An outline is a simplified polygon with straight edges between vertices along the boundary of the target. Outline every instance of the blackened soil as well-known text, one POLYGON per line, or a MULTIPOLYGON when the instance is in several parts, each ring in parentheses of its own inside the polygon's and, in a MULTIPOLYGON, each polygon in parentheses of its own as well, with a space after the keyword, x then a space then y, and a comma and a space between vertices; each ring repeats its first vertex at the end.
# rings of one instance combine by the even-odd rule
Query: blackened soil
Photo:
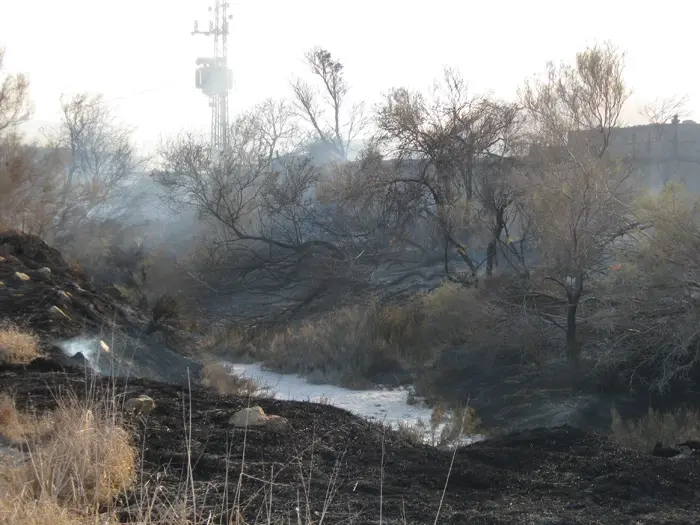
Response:
MULTIPOLYGON (((242 473, 241 507, 247 523, 266 522, 266 505, 271 497, 275 522, 280 519, 296 523, 298 508, 303 522, 318 523, 325 509, 324 523, 379 523, 380 502, 385 523, 434 523, 450 468, 451 453, 411 443, 397 433, 369 423, 341 409, 319 404, 265 400, 257 402, 269 413, 288 417, 294 429, 286 436, 263 431, 232 431, 226 423, 232 412, 247 405, 244 399, 216 395, 200 389, 189 393, 177 386, 133 379, 118 389, 131 395, 145 393, 156 399, 157 408, 150 416, 132 421, 136 443, 143 448, 144 483, 148 482, 147 492, 157 489, 158 497, 181 498, 190 492, 184 489, 188 461, 186 442, 190 431, 192 476, 200 516, 220 515, 225 498, 234 503, 236 482, 242 473), (312 510, 311 522, 305 519, 306 507, 312 510)), ((569 426, 518 432, 460 449, 455 456, 438 523, 457 524, 684 524, 700 522, 700 462, 694 459, 671 460, 620 449, 604 438, 569 426)), ((53 407, 57 389, 70 389, 79 394, 86 388, 83 372, 61 371, 51 362, 37 361, 25 368, 7 367, 0 369, 0 386, 15 393, 19 405, 44 410, 53 407)), ((119 502, 124 520, 136 507, 139 496, 133 495, 119 502)))

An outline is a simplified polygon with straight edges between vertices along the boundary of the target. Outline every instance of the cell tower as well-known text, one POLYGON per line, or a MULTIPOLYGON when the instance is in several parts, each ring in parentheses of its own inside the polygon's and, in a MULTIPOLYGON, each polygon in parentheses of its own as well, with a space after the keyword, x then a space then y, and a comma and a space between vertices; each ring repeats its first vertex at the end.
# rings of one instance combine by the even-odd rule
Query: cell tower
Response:
POLYGON ((214 36, 214 52, 213 57, 201 57, 196 59, 196 87, 209 97, 211 110, 211 142, 212 152, 220 153, 226 145, 229 121, 228 104, 228 92, 232 89, 233 79, 232 72, 227 65, 227 37, 229 33, 229 20, 233 17, 227 14, 228 2, 216 0, 214 6, 207 9, 213 14, 213 19, 209 21, 209 29, 205 31, 199 30, 198 24, 195 20, 192 35, 214 36))

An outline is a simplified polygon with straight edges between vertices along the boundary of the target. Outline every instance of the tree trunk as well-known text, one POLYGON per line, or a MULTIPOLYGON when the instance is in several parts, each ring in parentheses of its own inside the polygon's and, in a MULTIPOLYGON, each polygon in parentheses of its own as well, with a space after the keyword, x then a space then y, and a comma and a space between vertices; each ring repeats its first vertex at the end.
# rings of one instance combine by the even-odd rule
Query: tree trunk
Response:
POLYGON ((566 343, 566 352, 567 360, 571 366, 574 372, 578 369, 581 347, 577 332, 577 311, 583 289, 583 279, 582 275, 577 275, 575 282, 575 287, 572 293, 567 292, 568 303, 567 308, 566 343))
POLYGON ((576 304, 568 304, 567 314, 566 337, 566 352, 567 360, 574 368, 577 366, 581 348, 577 336, 577 327, 576 318, 578 303, 576 300, 576 304))
POLYGON ((487 258, 486 275, 490 277, 493 273, 493 269, 497 264, 497 249, 499 240, 505 227, 505 222, 504 215, 505 209, 501 206, 497 211, 495 219, 495 225, 492 237, 487 247, 487 258))
POLYGON ((496 245, 496 240, 492 239, 489 243, 487 247, 487 255, 486 276, 493 276, 493 268, 495 267, 496 261, 497 252, 496 245))

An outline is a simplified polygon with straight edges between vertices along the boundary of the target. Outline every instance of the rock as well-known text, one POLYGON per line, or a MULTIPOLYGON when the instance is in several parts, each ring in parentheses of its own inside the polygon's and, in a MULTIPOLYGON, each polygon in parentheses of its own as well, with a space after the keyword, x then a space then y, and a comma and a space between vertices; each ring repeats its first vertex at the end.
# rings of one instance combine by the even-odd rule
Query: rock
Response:
POLYGON ((240 428, 248 426, 252 427, 264 425, 267 421, 267 417, 263 410, 260 406, 254 406, 237 411, 229 420, 229 424, 235 427, 239 427, 240 428))
POLYGON ((82 352, 78 352, 70 357, 66 360, 72 365, 77 366, 84 368, 92 368, 91 364, 84 354, 82 352))
POLYGON ((50 268, 46 267, 42 267, 34 271, 29 272, 32 278, 39 281, 49 281, 52 277, 52 272, 50 268))
POLYGON ((267 418, 267 426, 272 430, 277 432, 286 433, 289 429, 289 422, 287 419, 277 415, 268 415, 267 418))
POLYGON ((4 263, 6 261, 5 257, 1 256, 0 257, 0 263, 4 263))
POLYGON ((17 280, 21 281, 26 282, 31 280, 30 276, 25 273, 21 272, 17 271, 19 272, 15 272, 14 276, 17 280))
POLYGON ((127 400, 124 404, 124 410, 127 412, 132 412, 138 414, 147 414, 155 409, 155 404, 154 400, 150 397, 144 394, 143 394, 135 398, 131 398, 127 400))
POLYGON ((284 432, 288 430, 289 424, 287 419, 276 415, 266 415, 261 406, 254 406, 237 411, 229 420, 230 425, 237 428, 265 428, 279 432, 284 432))
POLYGON ((56 306, 54 305, 49 308, 48 312, 51 316, 52 318, 62 320, 71 320, 71 317, 56 306))
POLYGON ((64 305, 68 305, 70 304, 72 300, 70 294, 62 290, 59 290, 56 294, 59 302, 64 305))

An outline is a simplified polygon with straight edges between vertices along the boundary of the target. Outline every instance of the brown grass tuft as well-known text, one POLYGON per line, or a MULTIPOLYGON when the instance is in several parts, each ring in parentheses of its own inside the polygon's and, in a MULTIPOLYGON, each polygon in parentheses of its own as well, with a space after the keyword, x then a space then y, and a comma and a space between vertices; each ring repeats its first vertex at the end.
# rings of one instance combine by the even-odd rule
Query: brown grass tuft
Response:
POLYGON ((0 328, 0 364, 26 364, 40 356, 38 339, 34 334, 11 327, 0 328))
POLYGON ((95 404, 91 406, 75 399, 62 400, 55 411, 43 415, 29 414, 17 412, 8 395, 3 395, 0 399, 3 417, 0 431, 10 441, 24 446, 26 461, 16 462, 1 470, 0 481, 6 500, 4 511, 42 516, 46 502, 54 503, 73 513, 81 514, 95 510, 100 505, 110 503, 116 496, 132 486, 136 478, 136 462, 137 452, 128 433, 119 425, 114 413, 105 407, 95 404))
POLYGON ((261 386, 252 379, 236 375, 223 364, 213 359, 209 359, 204 361, 201 372, 201 383, 205 386, 213 389, 218 393, 223 395, 227 394, 245 397, 259 397, 264 396, 268 389, 261 386))
POLYGON ((10 499, 4 497, 0 499, 0 525, 95 525, 95 518, 77 516, 73 514, 53 501, 46 499, 29 501, 21 499, 10 499))
POLYGON ((666 446, 672 446, 688 439, 700 439, 700 412, 693 410, 679 410, 672 412, 662 412, 649 408, 647 415, 639 420, 624 420, 615 408, 611 409, 612 422, 611 427, 613 440, 625 447, 644 452, 650 452, 658 441, 666 446))
POLYGON ((24 438, 24 426, 15 405, 14 401, 10 395, 6 393, 0 393, 0 435, 11 442, 16 443, 20 441, 24 438))

